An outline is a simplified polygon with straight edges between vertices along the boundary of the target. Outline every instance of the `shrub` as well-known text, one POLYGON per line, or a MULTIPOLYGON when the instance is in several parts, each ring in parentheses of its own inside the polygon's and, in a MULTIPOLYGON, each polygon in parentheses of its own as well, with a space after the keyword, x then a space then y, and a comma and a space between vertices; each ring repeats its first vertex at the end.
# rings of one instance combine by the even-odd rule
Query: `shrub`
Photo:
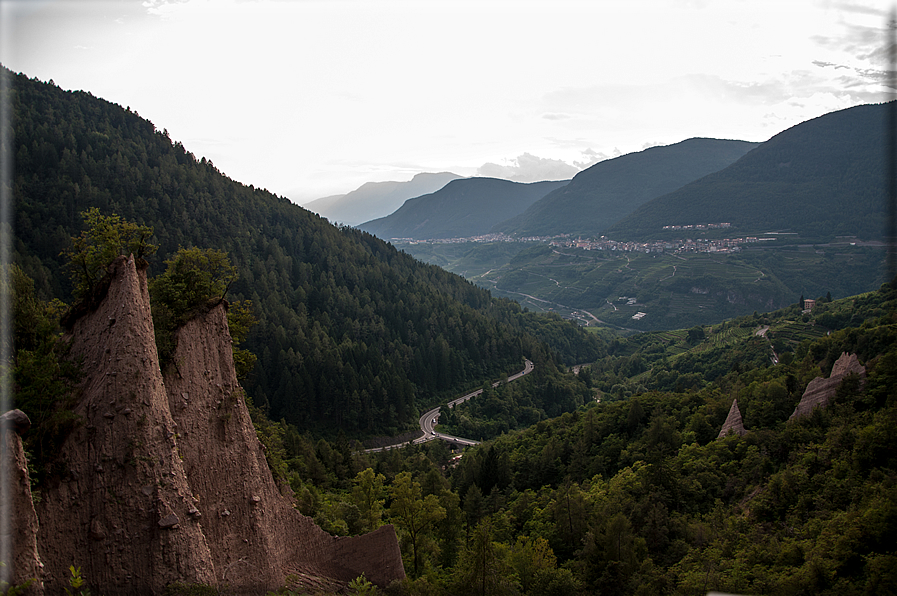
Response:
POLYGON ((166 271, 151 280, 149 284, 157 348, 161 365, 168 362, 175 349, 174 332, 204 308, 212 306, 223 301, 229 287, 237 277, 236 269, 230 262, 225 252, 213 249, 180 248, 174 256, 166 261, 166 271))
POLYGON ((157 246, 148 243, 154 232, 150 226, 143 226, 121 219, 118 215, 104 216, 95 206, 81 213, 82 218, 89 228, 72 239, 72 246, 60 253, 68 259, 67 265, 73 284, 73 293, 77 301, 89 296, 100 281, 106 276, 108 266, 119 255, 134 255, 138 260, 155 253, 157 246))

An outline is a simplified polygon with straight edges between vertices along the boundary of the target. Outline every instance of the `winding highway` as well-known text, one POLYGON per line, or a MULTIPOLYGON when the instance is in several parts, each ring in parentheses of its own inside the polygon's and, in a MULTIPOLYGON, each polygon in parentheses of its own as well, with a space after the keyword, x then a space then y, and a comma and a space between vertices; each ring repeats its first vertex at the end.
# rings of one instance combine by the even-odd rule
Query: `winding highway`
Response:
MULTIPOLYGON (((426 412, 420 417, 419 422, 423 435, 411 442, 415 444, 419 444, 438 439, 465 446, 477 445, 479 441, 454 436, 442 433, 436 433, 435 428, 442 408, 438 406, 426 412)), ((535 368, 531 360, 525 358, 525 365, 523 370, 508 377, 506 382, 510 382, 520 378, 532 372, 535 368)), ((484 389, 479 389, 448 402, 447 407, 451 408, 481 394, 484 389)), ((403 446, 408 442, 402 442, 396 444, 364 450, 366 452, 379 452, 403 446)), ((496 380, 491 387, 496 387, 502 383, 496 380)))

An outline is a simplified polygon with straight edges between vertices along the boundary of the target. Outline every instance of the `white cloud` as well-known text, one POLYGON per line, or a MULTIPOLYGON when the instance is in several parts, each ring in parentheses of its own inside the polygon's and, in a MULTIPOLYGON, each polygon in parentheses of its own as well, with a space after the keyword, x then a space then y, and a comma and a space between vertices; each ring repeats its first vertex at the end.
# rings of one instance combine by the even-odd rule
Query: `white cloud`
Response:
POLYGON ((527 153, 525 153, 515 158, 507 161, 505 165, 493 163, 486 163, 477 170, 477 176, 498 178, 521 182, 532 182, 544 180, 563 180, 572 178, 580 169, 558 159, 541 158, 527 153))
POLYGON ((542 119, 551 120, 566 120, 571 118, 572 116, 568 114, 556 113, 546 113, 542 115, 542 119))
POLYGON ((620 156, 623 153, 616 147, 610 154, 602 152, 596 152, 591 147, 581 152, 584 158, 582 161, 573 161, 573 164, 579 169, 583 170, 597 163, 620 156))

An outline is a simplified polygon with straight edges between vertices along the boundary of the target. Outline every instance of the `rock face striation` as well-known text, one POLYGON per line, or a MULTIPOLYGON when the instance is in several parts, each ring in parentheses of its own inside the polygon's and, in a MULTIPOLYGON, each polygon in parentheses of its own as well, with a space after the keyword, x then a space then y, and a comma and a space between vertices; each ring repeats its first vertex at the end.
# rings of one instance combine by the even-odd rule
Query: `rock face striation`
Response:
POLYGON ((816 377, 808 385, 798 405, 788 420, 794 420, 811 414, 816 407, 826 407, 844 378, 852 373, 859 376, 861 380, 865 379, 866 373, 865 367, 860 364, 856 354, 843 353, 834 364, 829 378, 816 377))
POLYGON ((82 358, 85 375, 77 411, 84 423, 65 441, 60 454, 66 471, 43 494, 37 509, 41 529, 37 535, 37 551, 44 566, 42 579, 48 593, 62 592, 72 564, 80 566, 91 587, 105 594, 162 593, 169 584, 201 584, 244 594, 260 594, 282 587, 290 574, 293 588, 340 588, 361 574, 380 586, 405 576, 394 528, 388 525, 362 537, 334 538, 300 513, 279 492, 265 460, 233 368, 224 303, 188 322, 178 333, 178 344, 170 371, 162 376, 156 351, 145 271, 138 270, 133 259, 120 258, 111 265, 112 284, 98 308, 75 322, 71 335, 73 356, 82 358))
POLYGON ((2 527, 6 535, 0 537, 0 543, 6 548, 12 547, 13 553, 3 553, 2 560, 13 563, 0 570, 0 580, 13 585, 20 585, 32 579, 28 594, 44 594, 44 588, 40 579, 43 566, 37 550, 38 520, 33 504, 26 458, 21 437, 30 427, 30 420, 21 410, 12 410, 0 416, 0 456, 2 460, 4 511, 10 525, 2 527))
POLYGON ((722 438, 726 436, 730 433, 734 433, 740 436, 745 434, 747 432, 744 427, 741 413, 737 403, 737 399, 734 399, 727 417, 717 438, 722 438))
POLYGON ((84 421, 64 442, 60 456, 66 470, 55 486, 48 486, 37 508, 42 530, 38 538, 39 551, 46 568, 45 585, 50 593, 63 593, 71 564, 81 568, 84 576, 106 594, 124 593, 135 588, 158 594, 171 582, 214 585, 215 576, 210 549, 200 525, 187 515, 196 504, 178 452, 176 425, 170 413, 155 347, 146 276, 137 270, 133 260, 119 259, 111 265, 112 280, 108 292, 96 310, 76 320, 71 332, 71 353, 82 360, 85 375, 81 387, 82 395, 74 412, 84 421))
POLYGON ((171 412, 178 429, 178 445, 189 484, 198 503, 188 515, 198 518, 211 548, 218 584, 232 586, 240 580, 244 589, 261 591, 283 585, 285 572, 304 579, 313 587, 327 587, 337 580, 345 583, 364 573, 368 580, 381 585, 405 576, 393 526, 386 526, 366 536, 335 539, 293 508, 290 503, 279 491, 268 467, 247 410, 233 366, 230 338, 224 306, 220 305, 207 313, 194 318, 178 331, 177 347, 173 357, 178 367, 169 367, 164 377, 171 412))

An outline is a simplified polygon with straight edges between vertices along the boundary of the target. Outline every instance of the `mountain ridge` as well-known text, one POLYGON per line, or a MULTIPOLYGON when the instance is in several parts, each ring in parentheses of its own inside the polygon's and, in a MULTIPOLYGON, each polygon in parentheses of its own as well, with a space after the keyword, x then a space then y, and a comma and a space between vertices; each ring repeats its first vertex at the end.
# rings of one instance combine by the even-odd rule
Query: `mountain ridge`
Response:
POLYGON ((758 234, 768 231, 791 231, 805 238, 824 240, 842 235, 879 240, 883 232, 884 210, 884 157, 885 104, 866 104, 829 113, 796 125, 776 135, 731 165, 644 204, 606 231, 617 239, 638 240, 663 238, 663 226, 723 222, 730 222, 740 234, 758 234))
POLYGON ((536 202, 520 215, 496 224, 491 231, 522 236, 544 236, 564 234, 597 236, 618 220, 626 216, 641 204, 676 189, 687 183, 728 166, 759 144, 743 141, 694 138, 670 145, 654 147, 600 162, 580 172, 564 187, 553 191, 536 202))
POLYGON ((389 215, 401 207, 405 200, 437 191, 453 180, 462 178, 450 172, 441 172, 437 173, 418 173, 410 181, 402 182, 395 181, 375 182, 367 182, 357 189, 345 194, 326 197, 303 204, 303 207, 324 217, 334 223, 340 223, 353 226, 371 220, 389 215))
POLYGON ((361 224, 358 228, 383 238, 409 237, 419 239, 466 237, 488 233, 494 224, 519 213, 549 192, 566 185, 568 181, 548 181, 524 183, 494 178, 467 178, 452 181, 436 192, 407 200, 398 210, 388 216, 361 224))

